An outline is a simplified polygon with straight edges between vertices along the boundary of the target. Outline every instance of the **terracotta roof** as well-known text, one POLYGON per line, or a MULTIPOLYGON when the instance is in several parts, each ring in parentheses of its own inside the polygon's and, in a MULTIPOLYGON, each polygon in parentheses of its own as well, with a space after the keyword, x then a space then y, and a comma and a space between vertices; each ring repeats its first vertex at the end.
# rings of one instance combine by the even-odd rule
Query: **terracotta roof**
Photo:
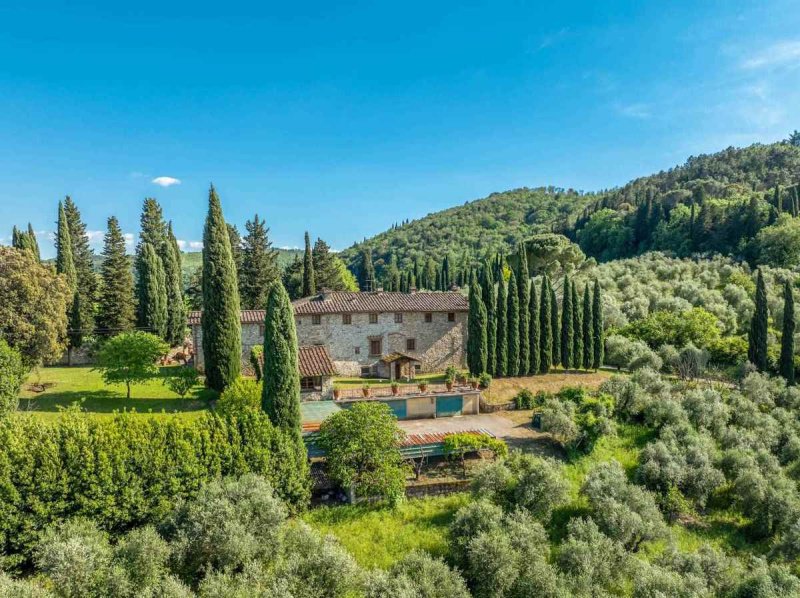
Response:
POLYGON ((298 364, 301 377, 326 376, 332 376, 336 374, 335 368, 328 353, 327 349, 323 346, 300 346, 298 353, 298 364))
POLYGON ((419 357, 409 353, 394 352, 387 355, 382 356, 380 360, 385 363, 391 363, 395 361, 404 359, 414 361, 422 361, 419 357))
POLYGON ((479 429, 473 429, 454 432, 435 432, 425 433, 407 434, 405 438, 401 443, 401 446, 406 447, 440 443, 444 441, 449 436, 455 434, 464 434, 479 435, 484 434, 493 438, 497 437, 493 433, 486 429, 481 428, 479 429))
POLYGON ((466 297, 458 292, 416 292, 412 293, 380 291, 372 292, 357 292, 335 291, 321 294, 293 301, 294 312, 298 315, 317 314, 371 312, 468 312, 468 302, 466 297))
MULTIPOLYGON (((242 324, 262 324, 265 319, 265 310, 242 310, 240 316, 240 320, 242 324)), ((188 322, 188 325, 201 325, 201 311, 190 311, 187 318, 188 322)))

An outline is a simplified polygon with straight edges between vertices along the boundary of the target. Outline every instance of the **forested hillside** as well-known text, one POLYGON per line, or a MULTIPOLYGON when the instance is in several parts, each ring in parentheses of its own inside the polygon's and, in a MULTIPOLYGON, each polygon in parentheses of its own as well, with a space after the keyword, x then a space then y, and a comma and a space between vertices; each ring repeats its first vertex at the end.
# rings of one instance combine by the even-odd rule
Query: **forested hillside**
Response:
POLYGON ((800 230, 798 190, 800 179, 800 140, 794 135, 790 141, 766 145, 757 143, 746 148, 730 148, 714 154, 691 157, 683 165, 653 175, 635 179, 621 188, 587 194, 553 187, 507 191, 397 225, 342 252, 344 260, 357 271, 362 248, 369 248, 379 276, 393 255, 401 269, 416 260, 421 264, 430 258, 439 264, 447 254, 451 263, 476 262, 496 252, 513 253, 519 241, 539 232, 559 232, 579 243, 586 255, 602 261, 633 256, 649 250, 662 250, 682 257, 696 253, 720 253, 785 268, 800 263, 800 230))

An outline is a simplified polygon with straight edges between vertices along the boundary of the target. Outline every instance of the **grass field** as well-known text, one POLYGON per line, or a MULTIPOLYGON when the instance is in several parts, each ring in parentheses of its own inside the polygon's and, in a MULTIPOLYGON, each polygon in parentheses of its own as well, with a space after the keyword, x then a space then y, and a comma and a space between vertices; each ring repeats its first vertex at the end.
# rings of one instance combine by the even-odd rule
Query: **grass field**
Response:
POLYGON ((447 552, 447 529, 456 511, 470 500, 468 494, 455 494, 450 496, 408 500, 396 509, 377 506, 341 506, 321 507, 311 510, 302 517, 305 521, 321 532, 333 534, 362 566, 370 568, 387 568, 394 562, 415 549, 425 550, 433 555, 443 557, 447 552))
MULTIPOLYGON (((352 377, 336 377, 333 382, 335 387, 344 389, 349 388, 360 388, 368 383, 371 387, 388 386, 392 383, 387 379, 352 377)), ((444 373, 425 373, 423 374, 418 374, 411 383, 427 382, 431 384, 438 383, 444 383, 445 379, 444 373)))
POLYGON ((131 399, 126 398, 124 385, 105 385, 99 372, 88 366, 74 367, 46 367, 32 373, 20 392, 20 410, 48 416, 56 416, 62 409, 77 403, 86 411, 97 414, 111 414, 116 411, 135 410, 140 413, 179 413, 185 415, 196 414, 208 408, 210 400, 216 397, 214 392, 198 384, 183 399, 162 384, 170 368, 162 368, 161 376, 143 384, 132 386, 131 399), (41 392, 33 391, 37 384, 45 389, 41 392))
POLYGON ((582 386, 590 390, 595 390, 613 374, 608 371, 574 371, 566 372, 562 370, 555 370, 548 374, 526 377, 500 378, 493 379, 489 389, 483 391, 483 396, 489 404, 502 404, 513 400, 523 387, 535 393, 542 391, 554 393, 566 386, 582 386))

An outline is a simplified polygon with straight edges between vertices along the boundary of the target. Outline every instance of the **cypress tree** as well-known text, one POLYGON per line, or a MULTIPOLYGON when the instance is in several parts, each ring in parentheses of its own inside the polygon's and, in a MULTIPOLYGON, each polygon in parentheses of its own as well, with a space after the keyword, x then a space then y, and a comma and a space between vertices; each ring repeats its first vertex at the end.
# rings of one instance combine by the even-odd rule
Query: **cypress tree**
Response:
POLYGON ((550 299, 551 315, 551 320, 552 356, 552 365, 558 365, 561 361, 561 346, 560 323, 558 308, 558 304, 556 294, 551 282, 550 287, 551 301, 550 299))
POLYGON ((226 228, 228 233, 235 270, 237 274, 237 280, 243 266, 243 260, 242 239, 240 234, 236 225, 226 224, 226 228))
POLYGON ((571 290, 571 284, 566 274, 563 283, 563 287, 561 329, 561 361, 562 367, 566 370, 570 369, 573 362, 572 358, 574 330, 573 327, 573 314, 571 290))
POLYGON ((487 372, 492 375, 495 376, 496 354, 496 292, 491 267, 487 263, 483 269, 482 284, 482 297, 487 313, 487 372))
POLYGON ((519 270, 517 278, 519 309, 519 343, 520 341, 518 375, 526 375, 530 368, 530 346, 529 331, 530 325, 529 314, 530 292, 530 283, 526 249, 524 243, 520 243, 519 252, 520 256, 519 261, 519 270))
POLYGON ((149 243, 144 243, 141 249, 142 262, 144 267, 141 271, 143 278, 141 312, 145 318, 143 324, 146 330, 162 338, 166 338, 168 322, 167 297, 167 289, 164 265, 155 248, 149 243))
POLYGON ((203 291, 202 334, 207 386, 220 392, 240 376, 242 351, 241 340, 240 305, 236 273, 230 242, 218 195, 212 185, 209 192, 209 206, 203 236, 203 270, 202 281, 203 291))
POLYGON ((29 243, 32 250, 37 260, 41 260, 40 250, 37 238, 30 222, 29 221, 27 228, 27 234, 29 243))
POLYGON ((507 375, 508 369, 508 331, 507 310, 508 306, 507 291, 506 284, 502 277, 498 281, 497 306, 497 323, 496 344, 495 357, 496 355, 495 375, 499 377, 503 377, 507 375))
POLYGON ((83 340, 81 314, 81 305, 79 295, 77 291, 77 277, 75 268, 69 227, 63 203, 59 201, 59 209, 56 242, 56 270, 58 274, 63 275, 70 290, 71 299, 67 304, 68 334, 68 364, 71 365, 72 349, 81 345, 83 340))
POLYGON ((582 333, 583 341, 583 367, 587 369, 591 368, 593 364, 594 347, 593 342, 593 322, 592 305, 591 290, 587 282, 584 288, 583 297, 582 333))
POLYGON ((25 247, 21 234, 20 230, 18 229, 16 225, 13 225, 12 230, 11 247, 18 249, 25 249, 25 247))
POLYGON ((269 231, 264 222, 256 213, 253 219, 246 222, 245 227, 247 233, 242 241, 242 264, 238 274, 241 308, 246 309, 264 309, 268 292, 272 282, 280 279, 280 269, 277 259, 277 251, 273 249, 268 236, 269 231))
POLYGON ((592 342, 593 350, 593 355, 592 366, 596 371, 603 365, 604 359, 604 326, 603 321, 602 298, 599 283, 596 279, 594 285, 592 312, 592 332, 593 338, 592 342))
POLYGON ((529 346, 530 350, 527 375, 533 375, 539 372, 540 366, 540 327, 539 300, 535 284, 531 283, 530 292, 529 290, 530 298, 528 313, 529 325, 529 346))
POLYGON ((375 271, 370 248, 366 246, 363 246, 360 253, 361 255, 358 280, 361 291, 372 291, 375 287, 375 271))
POLYGON ((573 330, 572 361, 572 367, 577 370, 582 368, 583 364, 583 334, 582 311, 581 298, 577 291, 575 283, 573 279, 571 286, 573 330))
MULTIPOLYGON (((64 211, 70 234, 70 240, 73 262, 75 270, 76 291, 80 296, 80 313, 75 315, 80 319, 82 334, 91 334, 94 328, 95 312, 95 305, 97 297, 98 283, 96 274, 94 270, 94 253, 90 246, 85 224, 82 220, 80 212, 76 205, 68 195, 64 201, 64 211)), ((33 251, 31 243, 25 234, 27 248, 33 251)), ((82 344, 82 338, 77 341, 76 348, 82 344)))
POLYGON ((469 300, 468 331, 467 359, 470 372, 474 377, 487 371, 487 325, 488 315, 481 294, 481 289, 475 280, 470 287, 469 300))
POLYGON ((107 221, 107 232, 104 238, 103 260, 101 270, 102 288, 98 307, 97 324, 104 333, 109 335, 132 330, 135 324, 135 304, 133 276, 131 270, 125 247, 125 239, 116 217, 112 216, 107 221))
POLYGON ((755 311, 752 318, 749 336, 748 358, 756 367, 760 371, 765 371, 767 367, 768 313, 767 293, 762 271, 758 270, 755 301, 755 311))
POLYGON ((781 375, 784 377, 789 385, 794 385, 795 381, 794 350, 794 337, 796 326, 794 310, 794 300, 792 287, 790 282, 787 278, 784 285, 784 308, 782 334, 781 343, 780 366, 781 375))
POLYGON ((139 241, 137 245, 135 262, 137 309, 137 326, 144 328, 148 326, 146 322, 148 318, 145 312, 145 303, 144 299, 146 280, 143 272, 147 267, 144 262, 143 254, 143 246, 148 243, 154 248, 163 248, 166 240, 166 228, 161 207, 154 198, 146 198, 143 204, 142 213, 140 217, 140 226, 139 241))
POLYGON ((183 294, 181 258, 181 253, 170 222, 168 225, 166 241, 162 252, 166 289, 167 318, 165 339, 171 347, 181 345, 185 340, 187 325, 187 317, 183 294))
POLYGON ((303 297, 307 297, 316 294, 316 285, 312 252, 309 233, 306 230, 305 235, 305 247, 303 265, 303 297))
POLYGON ((511 270, 508 286, 507 328, 508 341, 507 339, 507 349, 508 353, 507 362, 507 376, 515 376, 519 375, 520 367, 520 310, 518 289, 515 272, 511 270))
POLYGON ((540 354, 539 372, 543 374, 548 373, 553 363, 553 359, 552 350, 553 346, 551 312, 552 314, 551 301, 552 297, 549 278, 546 274, 543 279, 539 309, 540 347, 539 356, 540 354))
POLYGON ((294 316, 290 300, 283 286, 279 281, 274 281, 268 293, 265 319, 263 388, 262 393, 262 408, 267 414, 274 425, 300 435, 301 431, 300 396, 300 382, 298 364, 298 347, 294 316))

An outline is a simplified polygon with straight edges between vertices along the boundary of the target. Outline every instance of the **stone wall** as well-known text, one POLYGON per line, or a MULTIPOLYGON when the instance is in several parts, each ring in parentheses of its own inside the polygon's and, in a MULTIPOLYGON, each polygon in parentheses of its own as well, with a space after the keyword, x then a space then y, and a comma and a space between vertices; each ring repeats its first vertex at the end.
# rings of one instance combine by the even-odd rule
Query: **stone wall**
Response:
MULTIPOLYGON (((250 363, 250 351, 254 346, 263 344, 264 335, 263 326, 258 324, 242 324, 242 374, 254 375, 252 366, 250 363)), ((204 369, 204 356, 203 351, 201 326, 199 324, 191 326, 192 336, 192 341, 194 349, 194 365, 201 373, 204 369)))
POLYGON ((449 322, 447 312, 432 312, 432 322, 425 322, 425 313, 402 313, 402 322, 395 322, 395 313, 378 313, 378 323, 369 323, 369 313, 352 313, 351 324, 344 324, 342 314, 320 315, 320 324, 313 324, 312 315, 296 316, 298 340, 300 345, 313 345, 320 344, 326 346, 339 374, 345 376, 360 376, 362 366, 375 367, 381 355, 370 355, 370 340, 381 339, 383 356, 392 352, 413 353, 421 359, 421 372, 441 371, 450 366, 464 367, 465 353, 467 312, 455 312, 455 322, 449 322), (407 349, 407 339, 415 339, 415 350, 407 349))

